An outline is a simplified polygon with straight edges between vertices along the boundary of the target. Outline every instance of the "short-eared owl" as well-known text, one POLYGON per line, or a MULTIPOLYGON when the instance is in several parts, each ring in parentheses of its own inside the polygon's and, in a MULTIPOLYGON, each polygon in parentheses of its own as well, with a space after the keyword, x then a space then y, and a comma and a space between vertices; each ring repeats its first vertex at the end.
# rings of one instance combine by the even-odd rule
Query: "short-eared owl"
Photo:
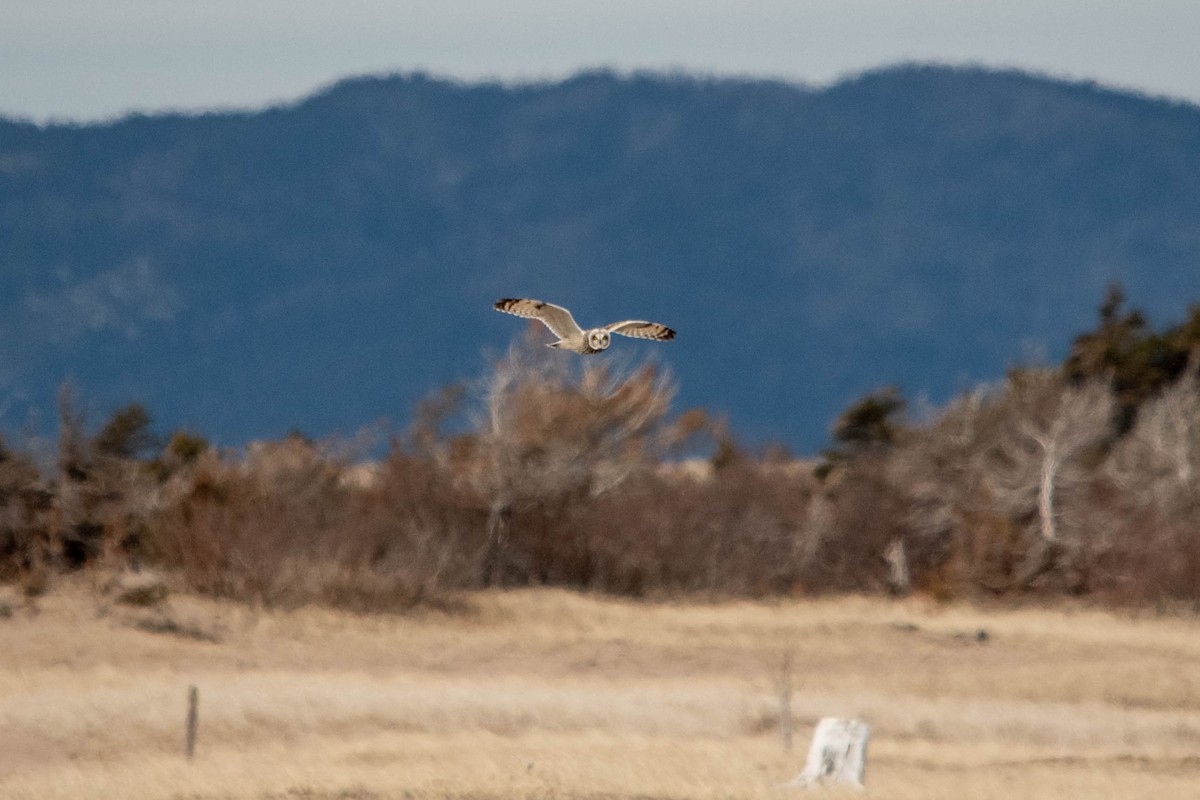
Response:
POLYGON ((588 330, 581 329, 567 309, 535 299, 508 299, 498 300, 494 305, 496 310, 522 317, 536 319, 546 325, 560 340, 547 345, 585 355, 594 354, 609 348, 611 341, 611 334, 615 333, 630 337, 666 341, 675 338, 675 331, 658 323, 636 320, 627 320, 588 330))

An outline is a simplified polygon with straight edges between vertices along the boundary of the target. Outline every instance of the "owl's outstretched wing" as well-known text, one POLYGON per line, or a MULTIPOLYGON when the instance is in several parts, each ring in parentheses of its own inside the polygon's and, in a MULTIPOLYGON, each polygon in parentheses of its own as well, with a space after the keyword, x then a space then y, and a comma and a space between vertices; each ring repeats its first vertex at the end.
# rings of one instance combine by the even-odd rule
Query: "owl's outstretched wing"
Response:
POLYGON ((659 323, 636 320, 628 320, 610 324, 604 327, 607 331, 630 337, 666 341, 672 340, 675 336, 675 331, 659 323))
POLYGON ((582 331, 568 310, 552 304, 533 299, 520 299, 506 298, 498 301, 493 305, 496 310, 521 317, 539 320, 562 340, 582 335, 582 331))

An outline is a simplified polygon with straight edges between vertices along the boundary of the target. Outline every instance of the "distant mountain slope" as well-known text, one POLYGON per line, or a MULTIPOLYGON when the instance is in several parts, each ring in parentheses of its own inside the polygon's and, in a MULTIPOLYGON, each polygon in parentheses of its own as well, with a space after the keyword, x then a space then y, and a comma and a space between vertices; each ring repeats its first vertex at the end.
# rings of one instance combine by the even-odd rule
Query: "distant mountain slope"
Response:
POLYGON ((1019 74, 935 67, 903 67, 867 74, 818 91, 775 82, 584 74, 561 83, 510 87, 449 83, 417 75, 352 79, 294 105, 248 114, 134 117, 103 125, 41 127, 0 120, 0 429, 18 431, 34 406, 52 415, 54 387, 69 375, 100 416, 124 401, 144 401, 164 428, 187 424, 227 444, 299 428, 318 435, 387 417, 403 421, 415 400, 442 383, 477 375, 485 368, 484 347, 501 350, 522 325, 489 309, 496 297, 527 294, 570 306, 585 323, 635 316, 662 320, 680 331, 671 345, 618 342, 624 352, 650 352, 673 369, 681 385, 680 404, 727 411, 737 431, 810 450, 821 445, 832 416, 857 394, 889 382, 937 401, 1033 352, 1059 357, 1075 332, 1090 325, 1105 283, 1120 278, 1134 304, 1165 320, 1200 298, 1200 108, 1019 74))

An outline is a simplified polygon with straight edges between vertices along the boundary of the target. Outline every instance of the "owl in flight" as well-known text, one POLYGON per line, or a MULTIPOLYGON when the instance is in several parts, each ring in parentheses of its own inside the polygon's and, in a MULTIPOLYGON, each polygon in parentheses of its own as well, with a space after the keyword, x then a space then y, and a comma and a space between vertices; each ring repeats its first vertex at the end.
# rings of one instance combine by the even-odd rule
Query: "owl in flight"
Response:
POLYGON ((658 323, 636 320, 627 320, 588 330, 581 329, 567 309, 535 299, 516 299, 508 298, 497 301, 493 306, 496 310, 522 317, 539 320, 560 339, 547 346, 564 349, 583 355, 599 353, 610 346, 611 334, 615 333, 630 337, 666 341, 675 338, 675 331, 658 323))

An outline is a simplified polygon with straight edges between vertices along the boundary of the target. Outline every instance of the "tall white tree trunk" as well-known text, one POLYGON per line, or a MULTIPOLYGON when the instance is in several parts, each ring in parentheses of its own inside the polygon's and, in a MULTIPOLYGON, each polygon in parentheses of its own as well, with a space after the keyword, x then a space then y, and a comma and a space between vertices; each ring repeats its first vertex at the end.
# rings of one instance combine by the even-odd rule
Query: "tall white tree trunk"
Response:
POLYGON ((1044 444, 1044 452, 1038 498, 1038 510, 1040 521, 1040 530, 1043 541, 1049 544, 1058 541, 1057 527, 1055 521, 1055 509, 1054 505, 1056 482, 1061 463, 1058 457, 1056 443, 1053 439, 1044 444))

